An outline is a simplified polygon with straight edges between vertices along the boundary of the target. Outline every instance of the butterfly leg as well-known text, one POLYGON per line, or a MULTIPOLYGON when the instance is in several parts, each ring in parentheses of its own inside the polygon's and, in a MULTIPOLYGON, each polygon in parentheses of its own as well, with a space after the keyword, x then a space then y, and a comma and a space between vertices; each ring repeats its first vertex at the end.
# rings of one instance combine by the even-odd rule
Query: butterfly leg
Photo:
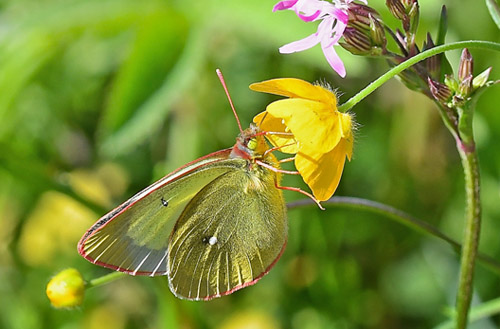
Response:
MULTIPOLYGON (((296 187, 291 187, 279 186, 276 180, 275 183, 275 187, 279 189, 293 191, 301 193, 310 198, 316 203, 321 210, 325 210, 317 199, 312 195, 311 194, 296 187)), ((297 171, 289 171, 276 168, 259 160, 256 160, 256 163, 264 167, 277 173, 291 174, 295 175, 299 175, 301 174, 297 171)))
POLYGON ((279 186, 276 180, 275 183, 275 187, 279 189, 293 191, 298 192, 308 197, 314 201, 318 206, 321 210, 325 210, 325 209, 315 197, 309 193, 300 189, 300 188, 295 187, 279 186))
POLYGON ((277 162, 282 163, 290 162, 295 160, 295 157, 292 157, 288 158, 282 159, 277 162))
POLYGON ((297 144, 295 143, 288 143, 290 144, 286 144, 281 146, 276 146, 269 149, 265 151, 263 156, 265 157, 267 154, 275 151, 285 147, 291 146, 297 144))
POLYGON ((255 160, 255 162, 259 165, 268 169, 274 172, 279 173, 294 175, 299 175, 301 174, 297 171, 289 171, 276 168, 271 165, 270 165, 259 160, 255 160))

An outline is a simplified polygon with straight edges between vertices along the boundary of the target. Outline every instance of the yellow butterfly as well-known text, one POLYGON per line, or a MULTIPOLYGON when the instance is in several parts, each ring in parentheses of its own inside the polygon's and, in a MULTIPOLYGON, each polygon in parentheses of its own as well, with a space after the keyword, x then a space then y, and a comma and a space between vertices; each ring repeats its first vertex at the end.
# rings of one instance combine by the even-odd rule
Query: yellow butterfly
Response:
POLYGON ((171 291, 178 297, 193 300, 207 300, 229 294, 237 290, 255 283, 271 269, 283 253, 287 239, 287 223, 286 208, 280 185, 281 168, 258 127, 252 124, 248 129, 242 130, 238 120, 241 132, 233 147, 207 155, 183 166, 141 191, 101 218, 87 231, 78 244, 78 252, 88 260, 95 264, 134 275, 158 276, 167 275, 171 291))

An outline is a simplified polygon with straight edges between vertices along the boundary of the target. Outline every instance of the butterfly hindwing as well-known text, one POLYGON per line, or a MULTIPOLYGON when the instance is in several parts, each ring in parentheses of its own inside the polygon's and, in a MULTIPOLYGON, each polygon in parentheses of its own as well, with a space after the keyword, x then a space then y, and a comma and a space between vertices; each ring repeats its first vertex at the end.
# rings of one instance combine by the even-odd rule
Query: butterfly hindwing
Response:
POLYGON ((169 237, 175 222, 191 199, 205 186, 219 177, 244 165, 245 161, 241 159, 229 159, 230 150, 223 150, 194 161, 168 175, 140 192, 100 219, 89 229, 79 242, 78 249, 83 256, 92 262, 106 267, 136 275, 166 275, 167 263, 167 247, 169 237))
POLYGON ((281 254, 286 243, 287 235, 286 211, 282 194, 275 186, 276 173, 260 166, 255 172, 246 167, 227 172, 211 182, 188 203, 173 229, 169 244, 168 269, 170 288, 178 297, 199 300, 222 296, 254 283, 270 270, 281 254))

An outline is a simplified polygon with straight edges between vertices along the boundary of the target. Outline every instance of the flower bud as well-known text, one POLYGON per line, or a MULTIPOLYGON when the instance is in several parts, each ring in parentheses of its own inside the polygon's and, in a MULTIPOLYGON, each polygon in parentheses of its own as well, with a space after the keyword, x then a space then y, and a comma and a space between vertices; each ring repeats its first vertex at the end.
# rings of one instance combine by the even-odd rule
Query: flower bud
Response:
POLYGON ((443 104, 445 104, 450 100, 452 95, 452 91, 444 84, 442 84, 436 81, 434 81, 430 78, 428 78, 428 83, 430 91, 433 97, 439 102, 443 104))
POLYGON ((472 56, 466 47, 462 52, 459 65, 458 75, 458 79, 460 82, 472 76, 473 72, 473 60, 472 56))
POLYGON ((403 20, 407 18, 407 13, 406 15, 405 7, 401 1, 397 0, 386 0, 386 5, 390 11, 393 15, 395 17, 400 20, 403 20))
POLYGON ((384 49, 386 48, 387 41, 385 35, 385 31, 379 19, 378 19, 371 14, 369 14, 370 26, 370 33, 372 44, 377 47, 384 49))
POLYGON ((340 45, 355 55, 370 55, 377 56, 383 54, 385 51, 386 44, 385 31, 380 21, 378 12, 372 8, 362 4, 354 3, 350 3, 348 9, 348 23, 343 35, 345 42, 341 42, 340 45))
POLYGON ((409 29, 410 33, 414 34, 416 33, 419 21, 419 5, 417 1, 414 1, 408 11, 408 15, 410 19, 410 27, 409 29))
POLYGON ((83 301, 85 289, 85 283, 80 273, 75 269, 69 268, 60 272, 51 279, 47 285, 46 293, 52 305, 57 308, 70 308, 80 306, 83 301))
POLYGON ((386 0, 386 4, 389 9, 394 16, 401 21, 404 29, 407 32, 415 33, 418 25, 419 13, 419 6, 417 0, 386 0))
POLYGON ((344 30, 343 37, 346 42, 341 42, 340 45, 350 52, 355 55, 369 55, 371 48, 371 43, 369 37, 363 33, 356 29, 352 27, 346 27, 345 32, 344 30))
POLYGON ((348 26, 358 28, 369 32, 371 26, 370 23, 370 16, 377 20, 380 20, 380 16, 378 12, 374 9, 365 5, 352 2, 348 7, 348 26))
MULTIPOLYGON (((425 60, 425 63, 427 71, 430 77, 431 77, 436 80, 440 79, 441 69, 441 55, 438 54, 430 57, 425 60)), ((424 42, 422 50, 423 51, 430 49, 435 47, 435 45, 430 34, 431 33, 427 33, 427 38, 426 42, 424 42)))
POLYGON ((488 81, 488 80, 492 67, 490 67, 484 71, 473 79, 472 85, 474 90, 475 90, 484 86, 488 81))

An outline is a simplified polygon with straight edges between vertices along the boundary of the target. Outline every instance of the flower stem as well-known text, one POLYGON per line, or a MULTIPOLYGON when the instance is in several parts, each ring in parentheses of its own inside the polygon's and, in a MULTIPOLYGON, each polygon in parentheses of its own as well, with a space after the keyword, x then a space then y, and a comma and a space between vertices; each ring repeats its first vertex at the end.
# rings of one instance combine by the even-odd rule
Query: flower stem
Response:
POLYGON ((472 298, 474 267, 479 242, 481 221, 480 192, 479 168, 478 164, 477 151, 461 147, 462 143, 457 143, 458 149, 464 170, 465 179, 466 201, 466 217, 460 266, 460 271, 456 310, 457 310, 456 329, 464 329, 467 325, 468 314, 472 298))
POLYGON ((479 48, 488 50, 499 51, 500 53, 500 43, 485 41, 471 40, 469 41, 463 41, 446 44, 435 47, 422 52, 408 59, 385 73, 347 101, 338 107, 339 111, 344 112, 350 109, 390 79, 413 65, 427 58, 449 50, 467 48, 479 48))
MULTIPOLYGON (((328 200, 321 203, 326 207, 335 206, 363 210, 378 214, 384 216, 420 233, 436 237, 446 242, 458 253, 461 251, 462 245, 427 222, 412 216, 400 210, 385 204, 361 198, 353 197, 333 197, 328 200)), ((477 259, 484 267, 497 274, 500 274, 500 264, 496 259, 478 252, 477 259)), ((309 199, 303 199, 286 204, 289 210, 302 207, 311 206, 315 206, 315 203, 309 199)))
POLYGON ((127 275, 126 273, 120 272, 112 272, 110 273, 102 276, 91 280, 86 282, 86 287, 87 289, 95 287, 114 281, 123 277, 127 275))
MULTIPOLYGON (((500 297, 492 300, 488 301, 476 306, 471 309, 469 321, 470 323, 475 321, 489 317, 500 313, 500 297)), ((454 319, 445 322, 435 327, 434 329, 453 329, 455 325, 454 319)))

